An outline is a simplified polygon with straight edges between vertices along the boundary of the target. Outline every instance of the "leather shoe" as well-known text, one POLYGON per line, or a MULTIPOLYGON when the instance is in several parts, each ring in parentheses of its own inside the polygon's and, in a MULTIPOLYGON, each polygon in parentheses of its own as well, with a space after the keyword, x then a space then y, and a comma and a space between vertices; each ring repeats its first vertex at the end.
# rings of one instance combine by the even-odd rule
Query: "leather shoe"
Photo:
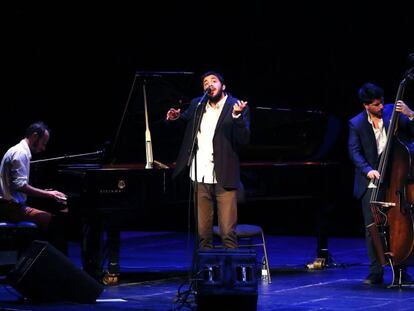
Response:
POLYGON ((383 274, 376 274, 370 273, 367 278, 363 281, 363 284, 367 285, 371 285, 382 284, 383 282, 383 274))

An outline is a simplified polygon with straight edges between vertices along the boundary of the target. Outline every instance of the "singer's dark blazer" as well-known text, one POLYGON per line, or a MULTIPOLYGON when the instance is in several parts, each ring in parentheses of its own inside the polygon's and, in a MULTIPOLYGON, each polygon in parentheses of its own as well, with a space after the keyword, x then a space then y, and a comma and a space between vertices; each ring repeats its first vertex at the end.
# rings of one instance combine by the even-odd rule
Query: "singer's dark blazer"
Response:
MULTIPOLYGON (((371 125, 368 121, 367 111, 363 111, 349 121, 349 130, 348 149, 350 157, 355 166, 354 191, 354 196, 357 198, 361 198, 367 189, 369 182, 367 174, 370 170, 377 169, 379 164, 379 160, 375 136, 371 125)), ((400 114, 398 127, 399 133, 406 137, 414 137, 414 122, 410 121, 405 115, 400 114)), ((384 106, 383 116, 383 120, 386 130, 388 130, 394 105, 392 104, 388 104, 384 106)))
MULTIPOLYGON (((240 181, 240 172, 239 151, 241 146, 249 143, 250 139, 250 117, 249 106, 244 109, 239 118, 232 118, 233 105, 237 102, 237 99, 229 95, 224 105, 220 116, 218 120, 213 139, 214 161, 216 177, 218 183, 225 188, 235 189, 239 187, 240 181)), ((188 160, 190 155, 196 123, 202 110, 204 113, 205 103, 198 105, 201 98, 196 98, 191 101, 189 108, 181 115, 180 119, 187 122, 186 128, 182 144, 177 158, 175 172, 174 170, 173 178, 188 170, 188 160)))

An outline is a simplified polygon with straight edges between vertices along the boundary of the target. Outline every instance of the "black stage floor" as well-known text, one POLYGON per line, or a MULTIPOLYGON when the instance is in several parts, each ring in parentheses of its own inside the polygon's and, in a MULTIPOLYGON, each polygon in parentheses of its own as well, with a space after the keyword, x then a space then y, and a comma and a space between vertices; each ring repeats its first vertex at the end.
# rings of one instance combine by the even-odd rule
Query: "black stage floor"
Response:
MULTIPOLYGON (((307 270, 307 264, 313 262, 316 256, 316 241, 315 237, 297 236, 271 236, 267 235, 267 246, 272 275, 271 285, 259 279, 257 310, 414 310, 414 288, 386 288, 391 281, 391 271, 386 267, 385 285, 377 286, 366 286, 361 283, 369 270, 363 238, 329 238, 329 252, 333 258, 328 268, 317 270, 307 270)), ((18 292, 3 280, 0 289, 0 310, 192 310, 194 297, 189 296, 186 305, 176 301, 178 290, 185 291, 188 287, 188 271, 191 264, 193 244, 192 238, 185 233, 169 232, 122 232, 121 259, 122 271, 119 285, 106 287, 95 304, 80 304, 67 302, 35 304, 22 300, 18 292)), ((80 252, 78 243, 70 242, 70 258, 75 265, 80 266, 80 252)), ((217 305, 213 310, 239 310, 233 305, 217 305)), ((261 251, 257 248, 258 256, 261 256, 261 251)))

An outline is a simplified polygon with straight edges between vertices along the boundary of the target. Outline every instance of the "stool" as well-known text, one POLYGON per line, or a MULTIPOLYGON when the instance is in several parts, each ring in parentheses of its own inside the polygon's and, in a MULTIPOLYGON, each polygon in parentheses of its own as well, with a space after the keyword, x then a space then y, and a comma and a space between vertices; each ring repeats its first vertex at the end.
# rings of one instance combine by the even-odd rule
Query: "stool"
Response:
MULTIPOLYGON (((243 224, 239 224, 236 228, 236 234, 239 240, 242 239, 246 239, 250 241, 249 243, 239 244, 239 247, 262 247, 263 251, 264 259, 262 262, 265 266, 265 271, 266 271, 264 276, 267 280, 270 285, 271 281, 271 277, 267 252, 264 235, 264 233, 261 227, 256 225, 243 224), (252 243, 252 239, 255 237, 261 237, 261 243, 252 243)), ((220 237, 220 232, 218 226, 213 226, 213 235, 219 237, 220 237)))
POLYGON ((33 240, 37 238, 38 232, 38 227, 35 223, 28 221, 15 222, 1 221, 0 224, 0 266, 2 266, 1 272, 10 268, 15 264, 20 255, 30 244, 33 240))

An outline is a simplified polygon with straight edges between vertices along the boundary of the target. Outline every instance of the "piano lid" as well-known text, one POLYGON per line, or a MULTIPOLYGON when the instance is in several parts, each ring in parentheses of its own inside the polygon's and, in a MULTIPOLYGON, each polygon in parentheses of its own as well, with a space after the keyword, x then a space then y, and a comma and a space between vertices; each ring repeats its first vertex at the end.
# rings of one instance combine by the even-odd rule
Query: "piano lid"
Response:
POLYGON ((174 71, 170 72, 164 71, 137 71, 130 89, 130 93, 120 118, 117 130, 111 142, 110 150, 111 150, 106 162, 113 164, 124 163, 142 163, 146 162, 146 138, 145 134, 146 130, 145 113, 145 98, 147 103, 148 113, 148 123, 151 136, 153 153, 153 159, 162 162, 173 162, 178 153, 178 148, 180 147, 183 129, 169 126, 165 123, 165 117, 167 112, 171 107, 178 108, 185 110, 192 97, 191 90, 197 89, 192 85, 196 82, 199 83, 198 79, 194 79, 193 73, 185 71, 174 71), (146 97, 144 97, 144 85, 145 89, 146 97))
MULTIPOLYGON (((144 98, 143 84, 145 85, 147 102, 149 127, 151 135, 153 154, 153 159, 165 163, 173 163, 176 159, 181 144, 185 126, 179 122, 173 122, 167 125, 165 121, 166 112, 172 107, 186 110, 191 99, 200 94, 196 93, 200 88, 199 79, 186 73, 181 75, 176 72, 172 74, 164 74, 164 72, 145 74, 139 70, 136 75, 131 88, 117 132, 112 142, 110 157, 105 161, 112 164, 133 163, 146 163, 146 150, 144 98)), ((330 159, 329 154, 335 146, 341 131, 341 123, 336 117, 322 111, 314 110, 301 110, 256 106, 253 99, 251 107, 251 143, 241 149, 241 161, 268 161, 275 162, 298 161, 316 161, 330 159)))
POLYGON ((242 150, 241 157, 243 161, 268 161, 275 162, 298 161, 315 161, 327 159, 338 141, 341 130, 341 121, 334 116, 322 111, 314 110, 299 110, 258 106, 251 109, 251 143, 242 150))

